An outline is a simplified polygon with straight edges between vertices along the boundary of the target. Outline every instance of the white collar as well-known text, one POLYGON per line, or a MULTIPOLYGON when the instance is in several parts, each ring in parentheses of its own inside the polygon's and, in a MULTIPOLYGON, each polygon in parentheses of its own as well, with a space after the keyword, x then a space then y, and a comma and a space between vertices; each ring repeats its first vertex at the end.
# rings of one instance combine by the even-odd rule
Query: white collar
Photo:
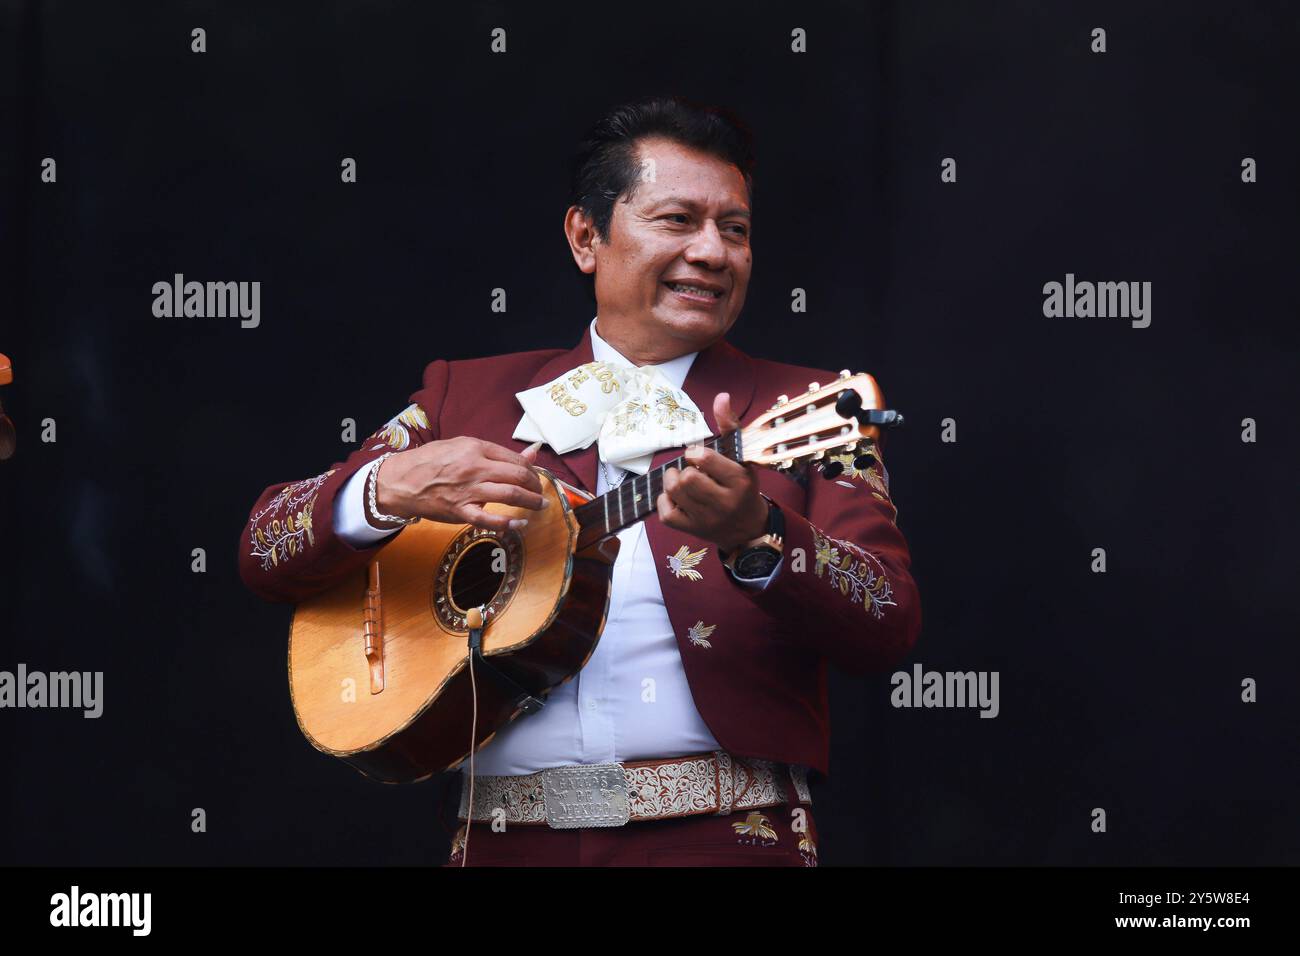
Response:
MULTIPOLYGON (((630 368, 635 365, 611 345, 598 335, 596 328, 596 318, 592 319, 590 326, 593 360, 606 362, 630 368)), ((656 369, 675 387, 681 389, 691 366, 698 352, 693 352, 657 365, 645 366, 656 369)))

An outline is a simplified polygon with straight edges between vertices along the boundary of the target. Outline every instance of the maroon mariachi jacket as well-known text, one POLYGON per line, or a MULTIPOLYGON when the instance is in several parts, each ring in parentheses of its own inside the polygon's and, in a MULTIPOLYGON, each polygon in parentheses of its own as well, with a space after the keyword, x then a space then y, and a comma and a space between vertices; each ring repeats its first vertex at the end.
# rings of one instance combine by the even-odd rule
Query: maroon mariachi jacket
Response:
MULTIPOLYGON (((666 527, 653 514, 646 519, 648 541, 657 557, 659 582, 696 707, 718 743, 731 753, 806 766, 828 773, 829 729, 826 669, 828 660, 855 677, 899 664, 916 640, 922 617, 907 544, 897 527, 883 461, 864 472, 849 464, 837 480, 826 480, 811 470, 805 483, 768 468, 756 467, 761 490, 781 506, 787 527, 782 567, 766 589, 757 590, 732 580, 712 543, 666 527), (683 546, 707 552, 694 569, 700 577, 676 576, 667 560, 683 546), (712 629, 706 642, 691 639, 696 624, 712 629)), ((269 486, 259 498, 241 535, 239 569, 246 586, 268 600, 298 601, 367 565, 376 548, 354 548, 332 531, 334 501, 348 477, 383 453, 466 434, 521 451, 527 443, 511 438, 523 411, 514 393, 542 384, 593 358, 589 329, 573 350, 541 350, 476 359, 430 362, 409 406, 348 457, 314 478, 269 486)), ((752 358, 722 340, 697 355, 683 384, 715 435, 719 430, 711 412, 715 393, 729 391, 733 409, 742 424, 773 405, 780 394, 799 394, 813 381, 830 382, 836 373, 752 358)), ((596 493, 597 445, 560 457, 543 445, 536 462, 570 484, 596 493)), ((651 464, 655 469, 681 453, 680 447, 658 451, 651 464)))

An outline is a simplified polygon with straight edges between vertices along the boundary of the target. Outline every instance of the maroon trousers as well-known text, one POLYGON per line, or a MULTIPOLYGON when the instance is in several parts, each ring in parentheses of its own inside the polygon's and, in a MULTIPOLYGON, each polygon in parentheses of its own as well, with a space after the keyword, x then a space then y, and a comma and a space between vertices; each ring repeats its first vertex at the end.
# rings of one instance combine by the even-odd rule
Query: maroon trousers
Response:
POLYGON ((726 816, 700 815, 663 820, 632 821, 620 827, 595 827, 561 830, 545 825, 508 825, 497 833, 488 821, 473 822, 466 851, 467 824, 462 823, 453 840, 448 866, 536 866, 575 867, 598 866, 817 866, 816 830, 810 806, 791 803, 754 810, 739 810, 726 816))

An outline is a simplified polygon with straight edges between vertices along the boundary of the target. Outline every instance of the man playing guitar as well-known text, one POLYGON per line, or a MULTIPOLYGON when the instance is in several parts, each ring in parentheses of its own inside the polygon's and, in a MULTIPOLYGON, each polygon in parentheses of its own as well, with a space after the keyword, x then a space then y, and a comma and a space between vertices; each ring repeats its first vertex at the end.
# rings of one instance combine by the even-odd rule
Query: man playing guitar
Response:
POLYGON ((724 340, 743 308, 751 270, 752 148, 747 130, 727 113, 673 98, 619 106, 592 128, 579 151, 564 229, 576 265, 592 281, 598 310, 575 347, 429 364, 411 403, 348 458, 317 477, 270 486, 255 504, 239 543, 241 576, 266 599, 299 601, 359 570, 414 518, 517 531, 529 520, 484 510, 492 502, 541 512, 549 507, 535 465, 596 496, 684 452, 686 468, 666 470, 650 519, 623 528, 601 640, 576 677, 550 690, 545 707, 503 726, 474 756, 472 796, 468 760, 450 865, 816 865, 818 849, 807 776, 827 774, 829 744, 826 664, 856 675, 892 668, 910 651, 920 629, 920 606, 881 453, 823 458, 822 469, 757 470, 703 443, 836 373, 749 357, 724 340), (556 825, 546 802, 566 776, 601 764, 634 806, 626 822, 556 825), (633 396, 595 414, 581 395, 633 396))

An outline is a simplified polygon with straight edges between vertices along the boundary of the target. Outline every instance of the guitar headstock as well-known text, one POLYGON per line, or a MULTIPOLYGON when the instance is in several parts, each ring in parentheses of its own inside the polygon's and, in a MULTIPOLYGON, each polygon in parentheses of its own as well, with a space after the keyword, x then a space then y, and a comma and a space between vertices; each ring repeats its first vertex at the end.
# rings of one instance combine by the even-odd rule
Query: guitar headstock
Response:
POLYGON ((848 454, 854 456, 855 464, 864 456, 873 457, 881 428, 901 425, 904 417, 895 411, 885 410, 883 394, 872 376, 865 373, 851 374, 847 369, 841 371, 838 378, 829 384, 811 382, 807 391, 796 396, 780 396, 774 406, 740 429, 743 460, 780 469, 792 468, 797 460, 821 461, 828 478, 843 468, 842 464, 830 462, 830 456, 848 454))

